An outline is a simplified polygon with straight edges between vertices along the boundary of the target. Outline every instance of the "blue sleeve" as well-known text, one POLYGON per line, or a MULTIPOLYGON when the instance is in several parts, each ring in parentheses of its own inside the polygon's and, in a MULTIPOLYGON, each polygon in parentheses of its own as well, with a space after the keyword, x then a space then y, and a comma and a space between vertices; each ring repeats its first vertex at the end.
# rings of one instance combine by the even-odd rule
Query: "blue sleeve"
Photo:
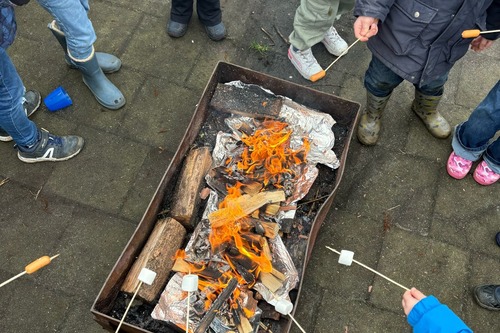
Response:
POLYGON ((413 333, 472 333, 473 331, 457 316, 445 305, 440 303, 434 296, 430 295, 417 303, 408 315, 408 322, 413 328, 413 333))
POLYGON ((395 0, 356 0, 354 10, 354 16, 359 17, 357 16, 362 16, 373 17, 378 19, 383 22, 387 16, 395 0))

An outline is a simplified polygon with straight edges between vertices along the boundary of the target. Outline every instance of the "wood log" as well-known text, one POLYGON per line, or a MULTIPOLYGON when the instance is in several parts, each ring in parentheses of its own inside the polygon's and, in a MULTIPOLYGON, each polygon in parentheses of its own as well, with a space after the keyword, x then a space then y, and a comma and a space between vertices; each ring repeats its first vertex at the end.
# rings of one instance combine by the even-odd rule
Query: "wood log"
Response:
POLYGON ((196 219, 201 199, 199 194, 205 183, 204 178, 211 166, 212 160, 210 149, 207 147, 199 147, 201 148, 192 149, 188 154, 185 159, 173 197, 170 215, 185 226, 186 229, 191 230, 196 226, 196 219))
POLYGON ((252 326, 249 321, 243 313, 240 313, 240 322, 238 326, 237 326, 239 333, 251 333, 254 331, 252 326))
POLYGON ((237 279, 233 277, 229 282, 225 289, 221 292, 217 298, 212 304, 208 311, 204 315, 194 333, 205 333, 210 325, 214 319, 217 313, 221 307, 229 298, 232 295, 238 284, 237 279))
POLYGON ((156 277, 152 285, 143 284, 137 295, 148 302, 152 302, 163 288, 167 281, 168 276, 174 263, 173 257, 182 244, 186 235, 186 231, 182 224, 172 218, 165 218, 157 222, 147 242, 129 272, 121 288, 122 291, 130 294, 134 293, 139 283, 138 277, 142 268, 147 268, 157 273, 156 277))
POLYGON ((258 280, 272 292, 274 293, 280 288, 283 286, 283 282, 281 281, 271 273, 261 272, 259 276, 258 280))
POLYGON ((219 227, 229 222, 245 217, 266 204, 283 201, 286 199, 284 191, 278 190, 280 191, 267 191, 258 193, 255 195, 245 195, 238 197, 233 202, 241 208, 238 212, 234 212, 231 208, 223 208, 209 214, 208 218, 213 228, 219 227))
POLYGON ((270 216, 275 216, 278 212, 280 208, 280 204, 278 203, 273 203, 266 205, 265 212, 265 214, 266 214, 270 216))
POLYGON ((274 239, 278 234, 280 227, 278 223, 274 222, 266 222, 262 221, 260 222, 263 227, 265 231, 264 235, 269 238, 272 239, 274 239))

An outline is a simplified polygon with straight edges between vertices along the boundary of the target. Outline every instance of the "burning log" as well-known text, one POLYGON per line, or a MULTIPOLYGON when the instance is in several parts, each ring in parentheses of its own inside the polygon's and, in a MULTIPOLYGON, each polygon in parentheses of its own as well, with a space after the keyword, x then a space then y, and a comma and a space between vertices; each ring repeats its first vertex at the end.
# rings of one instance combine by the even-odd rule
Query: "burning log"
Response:
POLYGON ((266 204, 284 201, 286 199, 284 191, 268 191, 264 192, 261 192, 253 196, 249 195, 243 195, 232 201, 241 208, 236 212, 230 213, 232 209, 230 208, 223 208, 210 214, 209 217, 210 222, 213 228, 216 228, 221 226, 228 222, 237 220, 251 214, 253 212, 266 204))
POLYGON ((204 178, 210 168, 212 163, 212 159, 209 147, 201 147, 190 151, 185 160, 173 198, 170 215, 185 226, 187 230, 192 229, 196 226, 195 219, 200 199, 199 193, 204 185, 204 178))
POLYGON ((278 118, 283 103, 283 99, 268 93, 258 87, 251 87, 248 89, 242 89, 232 85, 222 84, 218 84, 209 105, 219 111, 236 114, 253 118, 278 118), (260 103, 254 103, 257 99, 260 103))
POLYGON ((195 331, 195 333, 202 333, 206 332, 209 326, 214 319, 218 311, 221 307, 230 297, 232 295, 238 284, 237 280, 234 278, 232 278, 227 285, 223 291, 219 294, 218 298, 214 301, 209 309, 201 320, 198 326, 195 331))
POLYGON ((125 293, 133 294, 139 283, 138 277, 142 269, 145 267, 157 272, 157 276, 153 284, 143 286, 139 291, 138 296, 143 299, 149 302, 153 301, 164 286, 174 263, 173 257, 182 244, 187 231, 179 222, 172 218, 167 218, 158 221, 147 242, 128 274, 121 288, 125 293))

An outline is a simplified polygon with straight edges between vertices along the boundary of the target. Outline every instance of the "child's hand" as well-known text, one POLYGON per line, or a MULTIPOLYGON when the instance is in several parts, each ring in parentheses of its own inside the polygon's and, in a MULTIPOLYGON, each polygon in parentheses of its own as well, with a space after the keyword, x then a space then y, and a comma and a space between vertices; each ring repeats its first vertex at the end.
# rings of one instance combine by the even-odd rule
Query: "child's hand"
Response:
POLYGON ((408 315, 416 304, 422 299, 426 297, 424 294, 415 288, 411 288, 411 290, 407 291, 403 294, 402 301, 402 303, 403 309, 406 315, 408 315))
POLYGON ((354 24, 354 31, 355 37, 359 39, 360 41, 365 42, 371 37, 378 33, 378 19, 372 17, 360 16, 356 20, 354 24))
POLYGON ((493 40, 489 40, 481 36, 476 37, 471 43, 471 48, 473 51, 480 52, 488 48, 492 45, 494 41, 493 40))

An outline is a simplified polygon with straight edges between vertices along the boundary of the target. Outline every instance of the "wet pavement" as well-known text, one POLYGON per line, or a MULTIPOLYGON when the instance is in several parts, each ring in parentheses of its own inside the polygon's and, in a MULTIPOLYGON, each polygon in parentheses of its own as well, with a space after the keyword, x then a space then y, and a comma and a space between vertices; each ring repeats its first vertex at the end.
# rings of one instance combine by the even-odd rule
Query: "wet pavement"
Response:
MULTIPOLYGON (((61 48, 46 26, 52 19, 35 1, 17 10, 18 36, 9 53, 28 89, 37 89, 45 96, 59 85, 63 85, 73 99, 73 106, 53 113, 43 107, 31 117, 40 126, 56 134, 76 134, 85 137, 86 145, 78 156, 68 162, 28 164, 19 161, 11 143, 0 143, 0 245, 0 282, 20 273, 27 263, 43 255, 61 254, 52 264, 32 275, 25 276, 0 289, 0 332, 103 332, 90 313, 91 306, 113 266, 139 222, 179 143, 217 61, 229 62, 364 104, 363 76, 371 57, 365 45, 358 43, 328 71, 325 78, 315 83, 302 79, 287 59, 287 45, 284 39, 290 33, 298 0, 221 1, 229 36, 224 42, 210 42, 195 14, 185 37, 173 40, 164 33, 170 5, 167 1, 93 0, 90 15, 98 37, 95 49, 116 54, 123 60, 122 70, 108 76, 123 92, 127 100, 126 106, 118 111, 108 111, 99 106, 81 80, 80 73, 66 66, 61 48), (269 47, 261 53, 255 49, 257 44, 269 47)), ((410 332, 401 308, 402 289, 358 266, 346 267, 337 264, 338 256, 327 250, 325 246, 354 251, 356 259, 408 287, 414 286, 446 303, 477 332, 496 332, 500 326, 500 315, 481 308, 475 303, 471 291, 479 283, 500 283, 500 248, 494 243, 494 234, 500 230, 499 184, 487 187, 480 186, 469 176, 460 181, 449 178, 444 167, 451 148, 451 139, 433 139, 410 109, 414 88, 405 82, 394 91, 383 119, 383 131, 379 143, 373 147, 363 147, 353 138, 341 185, 314 248, 295 317, 309 333, 410 332)), ((439 110, 454 126, 465 119, 500 77, 500 42, 484 53, 470 52, 453 67, 439 110)), ((352 32, 353 16, 345 15, 336 25, 338 32, 351 44, 355 39, 352 32)), ((334 60, 320 44, 312 50, 324 68, 334 60)))

